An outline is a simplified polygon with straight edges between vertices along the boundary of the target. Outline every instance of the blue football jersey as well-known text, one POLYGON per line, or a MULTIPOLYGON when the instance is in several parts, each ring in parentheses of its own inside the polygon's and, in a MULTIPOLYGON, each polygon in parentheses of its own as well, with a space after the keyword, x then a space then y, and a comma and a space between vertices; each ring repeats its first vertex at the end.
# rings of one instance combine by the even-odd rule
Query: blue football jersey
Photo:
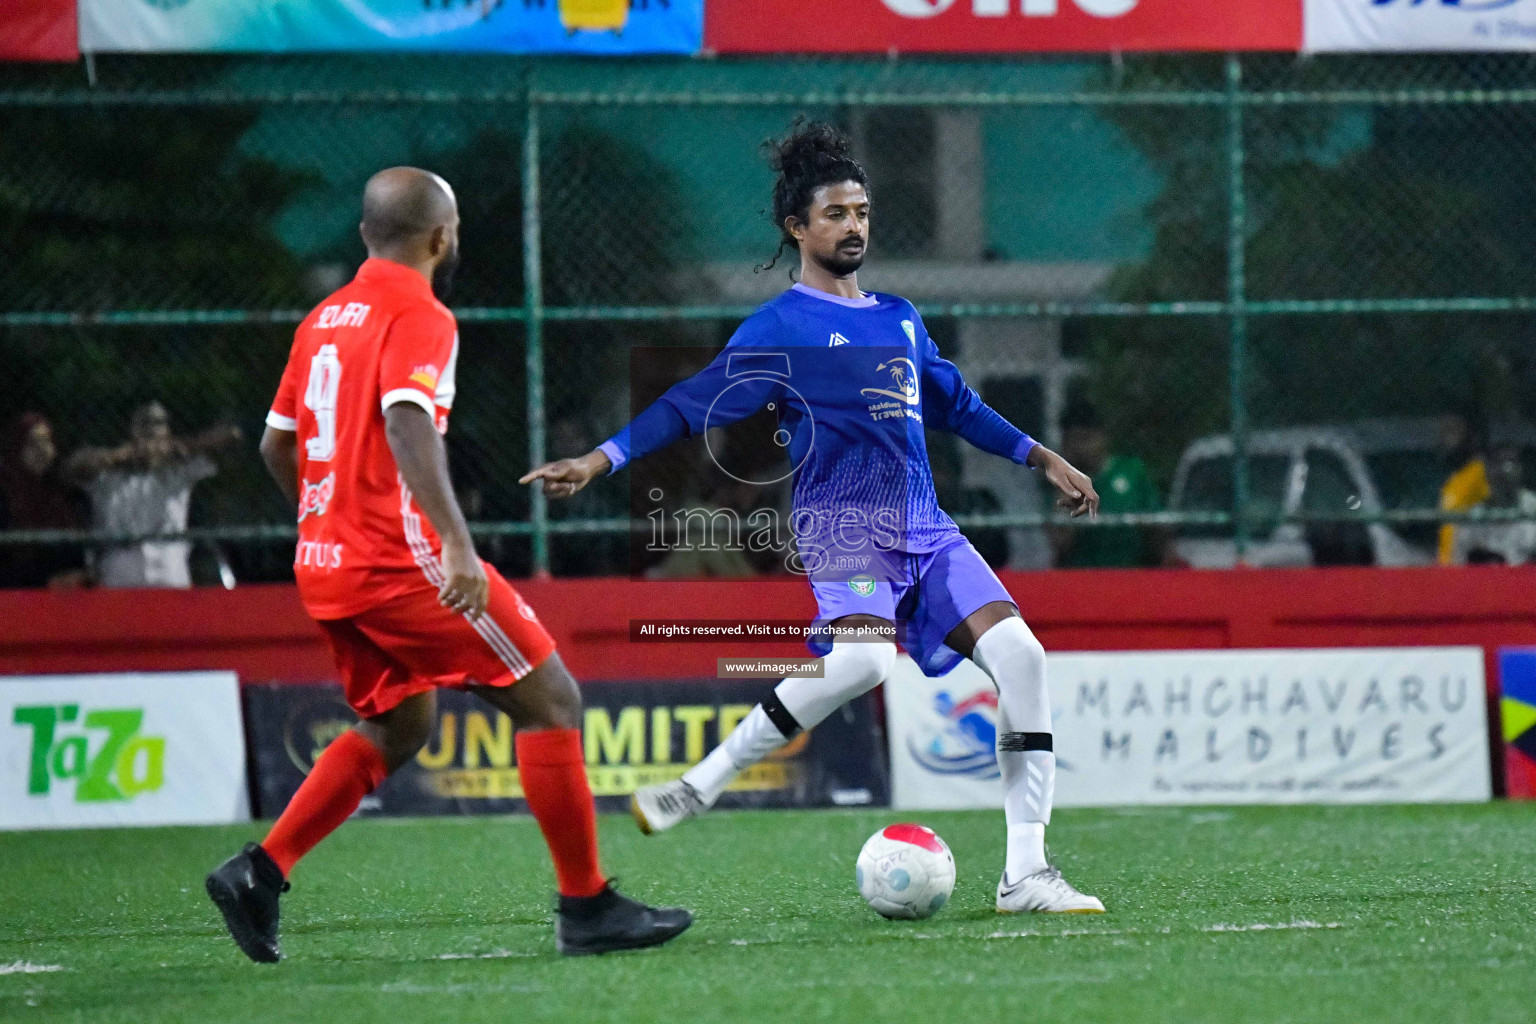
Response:
POLYGON ((759 308, 741 324, 723 351, 702 372, 674 386, 601 447, 617 469, 672 442, 736 422, 768 407, 774 412, 794 471, 792 529, 802 551, 848 549, 871 543, 885 550, 917 554, 937 549, 959 531, 937 503, 924 434, 924 426, 955 433, 980 448, 1023 464, 1035 442, 986 405, 938 350, 913 305, 901 297, 875 293, 854 301, 797 285, 759 308))

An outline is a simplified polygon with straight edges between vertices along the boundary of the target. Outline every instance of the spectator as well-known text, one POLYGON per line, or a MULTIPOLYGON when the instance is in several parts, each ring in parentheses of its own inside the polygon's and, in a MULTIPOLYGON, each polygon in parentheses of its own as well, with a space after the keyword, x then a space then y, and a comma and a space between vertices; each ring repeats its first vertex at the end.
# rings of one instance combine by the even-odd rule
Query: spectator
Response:
MULTIPOLYGON (((1441 511, 1460 512, 1469 510, 1487 501, 1491 493, 1486 467, 1478 437, 1468 417, 1459 413, 1442 416, 1439 422, 1439 446, 1449 474, 1441 488, 1440 507, 1441 511)), ((1441 526, 1438 545, 1438 562, 1443 565, 1454 564, 1458 529, 1455 525, 1447 523, 1441 526)))
POLYGON ((1518 509, 1526 518, 1522 520, 1463 524, 1456 530, 1454 552, 1455 564, 1528 564, 1536 554, 1536 494, 1523 486, 1523 472, 1518 447, 1503 446, 1493 452, 1487 463, 1487 480, 1490 491, 1489 499, 1478 507, 1503 510, 1518 509))
MULTIPOLYGON (((1062 456, 1089 476, 1101 496, 1101 513, 1146 513, 1160 510, 1160 498, 1143 461, 1139 457, 1110 454, 1108 435, 1095 409, 1086 402, 1071 403, 1063 417, 1062 456)), ((1173 550, 1171 533, 1162 527, 1086 526, 1078 528, 1061 528, 1053 532, 1058 567, 1087 568, 1157 566, 1173 566, 1181 564, 1173 550)))
MULTIPOLYGON (((41 415, 31 411, 20 416, 6 436, 0 455, 0 527, 12 530, 55 530, 80 529, 83 523, 75 496, 61 478, 51 424, 41 415)), ((77 545, 20 545, 0 548, 0 587, 80 586, 85 582, 83 553, 77 545)))
MULTIPOLYGON (((136 408, 131 420, 130 441, 114 449, 84 448, 70 457, 66 473, 87 491, 91 499, 93 528, 106 533, 142 535, 176 534, 186 531, 192 486, 216 473, 216 467, 207 454, 238 440, 242 433, 232 425, 216 426, 187 441, 172 436, 166 409, 157 401, 136 408)), ((100 553, 96 568, 98 582, 107 587, 191 587, 190 544, 179 540, 148 540, 108 547, 100 553)))

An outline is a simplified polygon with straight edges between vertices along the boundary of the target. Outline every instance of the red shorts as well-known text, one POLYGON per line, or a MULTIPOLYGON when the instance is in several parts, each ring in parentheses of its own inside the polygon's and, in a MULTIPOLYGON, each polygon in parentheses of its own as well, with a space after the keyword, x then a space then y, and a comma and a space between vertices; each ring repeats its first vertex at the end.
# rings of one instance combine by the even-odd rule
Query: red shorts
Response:
POLYGON ((490 599, 485 613, 473 621, 438 604, 437 589, 427 584, 350 618, 319 621, 332 650, 349 705, 366 719, 390 710, 409 697, 439 687, 510 686, 544 661, 556 648, 553 640, 520 595, 493 567, 486 565, 490 599))

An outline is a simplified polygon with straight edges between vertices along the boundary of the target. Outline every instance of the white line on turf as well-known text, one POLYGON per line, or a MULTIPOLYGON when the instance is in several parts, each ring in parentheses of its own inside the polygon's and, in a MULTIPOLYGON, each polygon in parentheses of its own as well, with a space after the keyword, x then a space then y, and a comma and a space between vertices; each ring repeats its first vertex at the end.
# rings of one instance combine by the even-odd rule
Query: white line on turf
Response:
POLYGON ((50 973, 64 970, 63 965, 54 965, 36 964, 21 960, 8 964, 0 964, 0 975, 50 973))
POLYGON ((1228 924, 1217 924, 1201 928, 1205 932, 1241 932, 1275 930, 1337 929, 1343 926, 1336 922, 1322 923, 1306 920, 1285 923, 1258 923, 1238 925, 1228 924))
MULTIPOLYGON (((1173 933, 1173 928, 1166 926, 1150 929, 1081 928, 1077 929, 996 931, 980 935, 913 932, 892 932, 880 937, 896 941, 921 941, 930 940, 963 941, 969 939, 989 940, 1031 938, 1050 939, 1069 937, 1112 937, 1132 935, 1168 935, 1173 933)), ((1207 933, 1231 933, 1294 930, 1337 929, 1346 927, 1338 922, 1321 923, 1309 920, 1298 920, 1288 922, 1235 924, 1219 923, 1191 930, 1207 933)), ((783 944, 791 939, 738 939, 727 940, 730 945, 739 947, 783 944)), ((451 955, 439 959, 462 958, 472 955, 451 955)))
POLYGON ((484 953, 448 953, 439 955, 433 958, 439 960, 470 960, 479 959, 483 960, 494 959, 534 957, 539 954, 528 952, 515 952, 502 949, 498 949, 484 953))
POLYGON ((1115 936, 1129 934, 1140 934, 1138 930, 1104 929, 1078 929, 1080 930, 1044 931, 1000 931, 989 933, 982 937, 986 939, 1027 938, 1051 938, 1081 936, 1115 936))
MULTIPOLYGON (((499 983, 424 983, 409 981, 394 981, 378 986, 377 992, 394 994, 461 996, 465 995, 520 994, 535 994, 545 991, 539 986, 513 983, 504 981, 499 983)), ((349 987, 368 988, 359 985, 349 987)))
MULTIPOLYGON (((1086 936, 1108 936, 1150 934, 1171 934, 1171 927, 1150 930, 1134 929, 1077 929, 1054 931, 995 931, 982 937, 988 939, 1025 938, 1048 938, 1086 936)), ((1337 929, 1345 926, 1335 922, 1322 923, 1307 920, 1289 922, 1237 924, 1220 923, 1199 928, 1200 933, 1227 933, 1290 930, 1337 929)), ((913 937, 931 937, 924 935, 914 935, 913 937)))

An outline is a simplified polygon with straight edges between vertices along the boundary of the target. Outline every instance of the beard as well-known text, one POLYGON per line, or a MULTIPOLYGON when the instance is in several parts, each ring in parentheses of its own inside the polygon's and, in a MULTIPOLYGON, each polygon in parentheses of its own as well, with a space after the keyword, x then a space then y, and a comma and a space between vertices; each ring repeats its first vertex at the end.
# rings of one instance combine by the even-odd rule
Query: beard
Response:
POLYGON ((459 263, 459 249, 456 243, 432 272, 431 285, 433 293, 440 302, 446 302, 452 291, 454 275, 459 263))
POLYGON ((866 249, 860 248, 856 253, 839 248, 828 254, 814 254, 813 258, 821 267, 836 277, 846 277, 856 272, 861 267, 865 257, 866 249))

